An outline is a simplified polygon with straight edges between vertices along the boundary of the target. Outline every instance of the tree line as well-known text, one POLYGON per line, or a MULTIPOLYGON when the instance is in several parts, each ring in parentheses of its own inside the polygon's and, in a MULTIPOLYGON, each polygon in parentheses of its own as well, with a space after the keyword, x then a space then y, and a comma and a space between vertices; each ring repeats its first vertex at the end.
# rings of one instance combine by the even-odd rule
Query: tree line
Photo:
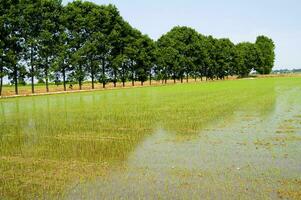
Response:
POLYGON ((258 36, 255 43, 245 42, 235 44, 228 39, 217 39, 211 36, 205 36, 188 27, 175 27, 156 41, 143 34, 138 30, 134 28, 120 16, 118 9, 112 5, 98 5, 90 2, 74 1, 64 6, 60 0, 1 0, 0 9, 0 96, 2 92, 3 80, 5 76, 14 84, 16 94, 18 94, 18 84, 25 84, 26 80, 30 80, 32 92, 34 94, 36 80, 45 83, 46 91, 49 92, 49 82, 62 83, 66 91, 66 83, 77 82, 81 90, 84 81, 89 79, 93 90, 97 81, 105 88, 107 83, 111 82, 115 85, 121 81, 124 87, 126 81, 132 81, 133 86, 137 80, 142 84, 146 81, 159 80, 166 83, 168 79, 179 80, 184 80, 190 78, 223 79, 228 76, 237 75, 243 77, 248 76, 251 71, 255 70, 261 74, 269 74, 273 67, 275 57, 273 40, 265 36, 258 36))

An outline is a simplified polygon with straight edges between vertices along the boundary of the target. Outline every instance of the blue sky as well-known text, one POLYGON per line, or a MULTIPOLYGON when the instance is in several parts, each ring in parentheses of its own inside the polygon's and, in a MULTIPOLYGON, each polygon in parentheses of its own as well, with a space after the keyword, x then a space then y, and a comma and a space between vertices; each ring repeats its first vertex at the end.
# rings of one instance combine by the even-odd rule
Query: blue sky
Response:
MULTIPOLYGON (((154 39, 158 39, 163 34, 170 30, 173 26, 180 25, 192 27, 204 35, 212 35, 218 38, 229 38, 235 43, 246 41, 255 42, 257 35, 265 35, 271 37, 274 41, 276 45, 276 56, 275 69, 288 68, 301 68, 301 6, 301 0, 218 0, 89 0, 98 4, 113 4, 117 6, 122 16, 133 26, 154 39)), ((64 4, 73 0, 63 0, 64 4)))

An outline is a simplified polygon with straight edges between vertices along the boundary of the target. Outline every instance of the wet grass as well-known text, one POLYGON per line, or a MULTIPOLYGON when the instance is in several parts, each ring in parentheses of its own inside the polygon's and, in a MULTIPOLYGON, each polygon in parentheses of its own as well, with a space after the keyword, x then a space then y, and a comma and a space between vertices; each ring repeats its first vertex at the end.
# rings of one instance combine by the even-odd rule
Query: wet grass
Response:
MULTIPOLYGON (((159 195, 155 195, 158 190, 139 190, 143 185, 137 187, 138 196, 143 198, 144 191, 154 197, 172 197, 165 193, 175 191, 170 187, 181 178, 174 195, 180 192, 184 195, 189 193, 197 195, 203 184, 205 197, 218 197, 234 191, 238 187, 242 189, 239 197, 252 194, 252 190, 262 186, 264 178, 256 176, 253 165, 234 166, 223 157, 212 152, 199 152, 199 142, 220 154, 224 152, 235 157, 237 151, 241 151, 243 156, 247 156, 247 150, 256 154, 256 152, 274 151, 282 143, 286 145, 280 148, 289 148, 288 159, 291 155, 290 145, 294 143, 295 152, 301 153, 300 148, 295 145, 300 144, 300 111, 295 107, 300 102, 301 78, 274 78, 272 79, 262 79, 215 82, 204 84, 180 84, 161 87, 153 87, 107 91, 7 99, 0 100, 0 198, 8 199, 59 198, 70 198, 70 194, 76 188, 84 183, 102 180, 112 181, 109 174, 116 173, 126 176, 131 158, 137 154, 143 158, 137 161, 151 164, 156 163, 156 167, 148 166, 148 170, 136 171, 137 163, 134 166, 135 181, 126 179, 124 186, 134 185, 146 176, 153 182, 160 180, 157 174, 163 174, 173 180, 165 185, 165 190, 159 195), (246 169, 237 187, 232 180, 236 179, 235 173, 245 166, 246 169), (265 120, 273 114, 292 113, 284 115, 289 117, 276 119, 271 123, 265 120), (150 151, 141 151, 152 137, 155 142, 151 144, 159 149, 150 148, 150 151), (191 156, 192 162, 184 167, 179 163, 183 155, 186 160, 191 156), (198 151, 206 161, 202 166, 195 163, 199 158, 198 151), (257 130, 257 124, 264 124, 275 128, 257 130), (242 124, 239 130, 228 130, 235 123, 242 124), (250 190, 244 194, 242 187, 250 184, 250 190), (172 155, 163 159, 158 155, 167 153, 172 155), (249 138, 250 130, 259 133, 249 138), (164 130, 164 134, 156 136, 157 130, 164 130), (174 158, 172 166, 168 165, 169 158, 174 158), (234 139, 234 147, 227 146, 234 139), (184 144, 188 148, 180 152, 184 144), (237 113, 241 113, 237 122, 237 113), (257 135, 266 130, 266 134, 257 135), (212 168, 208 168, 213 161, 212 168), (121 170, 114 171, 117 167, 121 170), (227 170, 231 171, 226 175, 227 170), (215 191, 218 195, 214 196, 215 191)), ((293 197, 297 195, 298 184, 293 181, 288 182, 293 186, 288 188, 282 187, 278 176, 273 179, 274 173, 266 174, 276 186, 255 197, 271 197, 271 193, 279 197, 288 198, 291 193, 293 197)), ((108 192, 97 196, 113 197, 115 190, 109 187, 108 192)), ((275 156, 282 156, 285 154, 276 151, 275 156)), ((112 186, 119 182, 114 179, 112 186)), ((275 167, 267 164, 267 169, 275 167)), ((295 176, 287 176, 287 180, 295 176)), ((294 159, 298 158, 293 152, 294 159)))

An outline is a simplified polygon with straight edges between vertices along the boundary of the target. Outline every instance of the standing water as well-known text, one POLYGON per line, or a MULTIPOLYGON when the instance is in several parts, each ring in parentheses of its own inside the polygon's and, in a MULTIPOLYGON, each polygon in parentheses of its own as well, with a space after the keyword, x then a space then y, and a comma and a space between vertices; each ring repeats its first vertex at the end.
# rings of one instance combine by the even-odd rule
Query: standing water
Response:
POLYGON ((274 199, 281 198, 298 199, 301 195, 301 94, 300 79, 285 79, 277 78, 219 82, 207 84, 193 84, 126 90, 9 99, 0 101, 1 126, 0 139, 0 197, 30 199, 34 198, 85 199, 274 199))

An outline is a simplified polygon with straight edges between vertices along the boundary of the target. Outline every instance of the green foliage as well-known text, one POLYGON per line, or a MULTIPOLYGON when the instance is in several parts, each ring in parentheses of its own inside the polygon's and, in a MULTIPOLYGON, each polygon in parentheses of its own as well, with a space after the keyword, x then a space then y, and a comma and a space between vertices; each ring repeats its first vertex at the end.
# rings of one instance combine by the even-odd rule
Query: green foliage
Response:
POLYGON ((236 60, 235 59, 237 55, 236 51, 235 46, 229 39, 221 39, 217 41, 216 46, 216 64, 217 64, 215 73, 218 78, 222 79, 226 76, 231 75, 233 75, 235 71, 235 67, 237 66, 236 60))
POLYGON ((195 64, 197 64, 198 53, 202 54, 196 50, 200 50, 199 45, 199 39, 200 35, 194 29, 187 27, 175 27, 169 32, 161 37, 158 41, 158 48, 169 48, 170 51, 173 52, 173 56, 164 53, 160 59, 166 60, 167 63, 173 62, 171 69, 174 78, 180 78, 182 81, 185 74, 188 78, 188 75, 196 71, 197 67, 195 64))
POLYGON ((259 50, 260 54, 260 62, 255 68, 256 71, 261 74, 270 74, 272 70, 274 63, 275 58, 275 54, 274 49, 275 51, 275 46, 273 40, 265 36, 258 36, 255 44, 259 50))
POLYGON ((245 43, 241 43, 236 46, 238 55, 238 73, 241 77, 245 77, 249 75, 250 72, 258 66, 259 60, 260 57, 258 48, 253 44, 248 42, 243 42, 245 43))
POLYGON ((227 76, 234 75, 247 76, 251 70, 255 70, 262 74, 271 73, 275 57, 274 51, 275 47, 272 40, 264 36, 259 36, 255 44, 248 43, 235 45, 228 39, 217 39, 210 36, 203 36, 192 28, 177 26, 160 38, 156 42, 133 27, 122 18, 117 8, 112 5, 98 5, 90 2, 77 0, 63 6, 61 0, 21 0, 15 1, 1 1, 0 14, 1 31, 0 40, 0 76, 1 80, 0 90, 1 92, 3 76, 7 76, 15 85, 15 90, 18 94, 18 80, 25 80, 29 76, 32 86, 32 92, 34 92, 34 79, 45 79, 47 92, 49 81, 62 81, 66 90, 66 80, 76 81, 81 86, 84 80, 91 80, 93 90, 96 79, 105 86, 110 81, 115 83, 121 81, 124 85, 126 80, 137 81, 144 82, 153 78, 166 81, 170 78, 183 80, 191 77, 195 78, 223 79, 227 76))

